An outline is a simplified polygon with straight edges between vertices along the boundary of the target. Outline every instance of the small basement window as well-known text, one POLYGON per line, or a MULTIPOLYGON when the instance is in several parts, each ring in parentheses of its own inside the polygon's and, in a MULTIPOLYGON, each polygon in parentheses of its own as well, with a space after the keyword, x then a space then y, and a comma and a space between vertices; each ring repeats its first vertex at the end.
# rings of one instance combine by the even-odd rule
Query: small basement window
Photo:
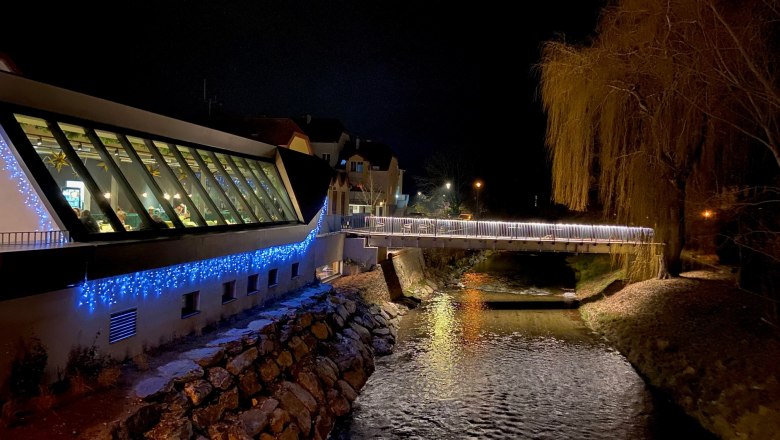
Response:
POLYGON ((278 284, 278 278, 277 280, 278 274, 278 269, 271 269, 269 272, 268 286, 270 287, 275 286, 278 284))
POLYGON ((259 278, 259 274, 253 274, 248 276, 247 281, 247 295, 252 295, 257 293, 259 289, 259 284, 258 286, 259 278))
POLYGON ((298 264, 297 262, 292 264, 291 277, 291 279, 293 279, 299 276, 299 262, 298 264))
POLYGON ((235 284, 235 280, 229 282, 223 283, 222 303, 225 304, 232 301, 236 299, 235 284))
POLYGON ((182 299, 181 318, 183 319, 196 314, 199 313, 199 291, 195 291, 182 295, 182 299))

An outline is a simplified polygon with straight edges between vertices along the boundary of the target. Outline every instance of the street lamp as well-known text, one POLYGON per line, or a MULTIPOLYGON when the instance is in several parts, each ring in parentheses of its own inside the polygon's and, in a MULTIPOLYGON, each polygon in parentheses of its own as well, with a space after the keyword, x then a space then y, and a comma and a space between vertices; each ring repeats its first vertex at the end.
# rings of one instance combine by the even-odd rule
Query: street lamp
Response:
POLYGON ((477 180, 474 185, 475 185, 476 191, 476 217, 479 218, 480 211, 479 202, 479 196, 480 190, 483 184, 481 181, 477 180))
POLYGON ((450 182, 447 182, 446 181, 445 186, 448 191, 451 187, 451 183, 450 182))

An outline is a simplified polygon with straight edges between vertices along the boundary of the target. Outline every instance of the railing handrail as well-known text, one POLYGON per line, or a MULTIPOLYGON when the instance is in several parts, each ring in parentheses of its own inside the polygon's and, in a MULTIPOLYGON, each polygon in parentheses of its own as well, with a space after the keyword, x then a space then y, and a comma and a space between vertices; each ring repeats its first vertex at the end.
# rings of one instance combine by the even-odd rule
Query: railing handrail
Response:
POLYGON ((463 237, 532 240, 547 241, 569 241, 623 243, 653 243, 654 232, 652 228, 632 226, 610 225, 588 225, 556 223, 458 220, 412 217, 358 216, 340 216, 340 221, 333 221, 343 229, 347 229, 362 234, 430 236, 437 237, 463 237))
POLYGON ((51 231, 29 231, 7 232, 0 232, 0 245, 14 245, 47 244, 62 244, 70 242, 69 232, 64 230, 53 230, 51 231))

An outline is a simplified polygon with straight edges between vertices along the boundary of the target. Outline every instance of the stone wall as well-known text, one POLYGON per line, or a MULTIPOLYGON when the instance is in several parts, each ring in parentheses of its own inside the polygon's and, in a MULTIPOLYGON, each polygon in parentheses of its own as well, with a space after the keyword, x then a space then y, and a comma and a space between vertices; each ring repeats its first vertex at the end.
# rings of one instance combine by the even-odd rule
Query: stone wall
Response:
POLYGON ((399 317, 404 311, 394 304, 368 305, 359 296, 335 292, 327 285, 312 288, 270 310, 264 310, 243 328, 232 329, 202 344, 200 348, 181 353, 178 359, 161 366, 138 381, 134 389, 136 396, 148 403, 131 416, 115 425, 112 438, 185 439, 195 438, 228 439, 273 438, 290 439, 303 438, 326 439, 336 419, 349 413, 353 402, 373 371, 375 356, 389 354, 394 346, 399 317))

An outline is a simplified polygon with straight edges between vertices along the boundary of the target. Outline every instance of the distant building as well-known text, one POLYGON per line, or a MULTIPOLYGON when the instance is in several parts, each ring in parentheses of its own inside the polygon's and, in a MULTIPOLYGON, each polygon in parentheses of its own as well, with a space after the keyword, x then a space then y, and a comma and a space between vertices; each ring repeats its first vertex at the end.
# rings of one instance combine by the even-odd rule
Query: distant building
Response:
POLYGON ((224 114, 211 117, 203 121, 203 123, 217 129, 256 140, 271 145, 288 148, 295 151, 310 155, 314 154, 309 137, 296 123, 293 119, 287 118, 256 116, 241 117, 237 116, 229 116, 224 114))
POLYGON ((403 190, 402 186, 403 172, 399 167, 397 158, 389 146, 382 143, 357 138, 353 141, 348 141, 340 153, 336 169, 347 173, 350 185, 350 192, 348 212, 352 214, 396 215, 398 208, 405 209, 405 204, 398 201, 406 199, 402 197, 403 190))
POLYGON ((313 118, 310 114, 300 118, 296 118, 295 121, 298 125, 308 135, 314 155, 323 159, 334 169, 337 167, 339 154, 351 137, 349 133, 338 119, 330 118, 313 118))

